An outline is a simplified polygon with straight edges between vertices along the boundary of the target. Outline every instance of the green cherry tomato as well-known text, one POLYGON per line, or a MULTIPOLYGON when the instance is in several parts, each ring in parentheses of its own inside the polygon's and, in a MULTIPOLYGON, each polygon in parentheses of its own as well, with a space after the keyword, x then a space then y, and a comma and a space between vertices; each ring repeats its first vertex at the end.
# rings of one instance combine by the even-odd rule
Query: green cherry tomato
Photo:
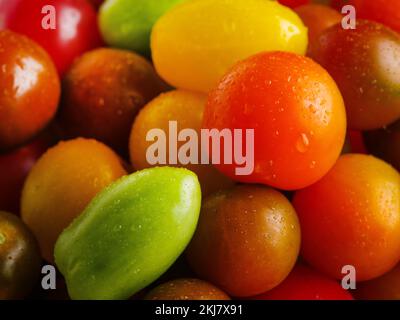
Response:
POLYGON ((55 260, 59 269, 66 279, 68 290, 72 299, 126 299, 151 283, 167 270, 184 250, 191 238, 196 227, 200 209, 201 197, 200 185, 195 174, 186 169, 164 167, 142 170, 121 179, 100 193, 74 222, 60 235, 55 247, 55 260))
POLYGON ((184 0, 106 0, 100 9, 100 13, 99 17, 101 33, 106 43, 114 47, 134 50, 142 54, 149 55, 149 46, 151 29, 158 18, 164 14, 169 9, 176 4, 184 0))

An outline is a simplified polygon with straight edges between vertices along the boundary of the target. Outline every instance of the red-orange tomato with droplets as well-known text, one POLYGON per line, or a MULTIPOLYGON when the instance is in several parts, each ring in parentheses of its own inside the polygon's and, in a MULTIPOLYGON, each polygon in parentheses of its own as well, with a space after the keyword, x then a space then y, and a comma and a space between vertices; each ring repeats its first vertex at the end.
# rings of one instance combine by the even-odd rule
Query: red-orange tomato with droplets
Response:
POLYGON ((335 165, 328 174, 315 184, 296 193, 294 197, 293 204, 299 217, 302 230, 302 257, 311 265, 322 272, 338 279, 343 279, 342 268, 347 265, 355 266, 357 281, 368 280, 382 275, 387 272, 397 264, 400 258, 400 175, 395 169, 386 163, 372 156, 357 154, 348 154, 340 157, 335 165))
MULTIPOLYGON (((281 52, 265 52, 251 57, 237 64, 230 70, 210 94, 203 118, 203 127, 209 129, 246 129, 254 129, 254 170, 249 169, 246 175, 236 175, 236 169, 241 166, 235 161, 231 164, 224 160, 223 143, 221 143, 221 164, 216 164, 218 169, 233 179, 243 182, 261 183, 287 190, 303 188, 319 180, 333 166, 341 151, 346 133, 346 116, 342 97, 335 83, 328 73, 311 59, 291 53, 281 52)), ((245 133, 242 132, 243 146, 247 146, 245 133)))
POLYGON ((372 20, 386 25, 396 31, 400 33, 400 0, 350 0, 349 4, 354 6, 356 10, 358 18, 372 20))
POLYGON ((338 282, 310 268, 303 265, 297 265, 283 282, 277 287, 263 294, 253 297, 257 300, 354 300, 349 292, 342 288, 338 282))
POLYGON ((267 187, 242 185, 215 194, 206 198, 203 203, 197 230, 187 250, 187 256, 190 266, 200 277, 216 285, 230 295, 243 297, 257 295, 273 288, 283 281, 294 266, 297 259, 300 242, 300 226, 295 212, 290 202, 279 192, 267 187))

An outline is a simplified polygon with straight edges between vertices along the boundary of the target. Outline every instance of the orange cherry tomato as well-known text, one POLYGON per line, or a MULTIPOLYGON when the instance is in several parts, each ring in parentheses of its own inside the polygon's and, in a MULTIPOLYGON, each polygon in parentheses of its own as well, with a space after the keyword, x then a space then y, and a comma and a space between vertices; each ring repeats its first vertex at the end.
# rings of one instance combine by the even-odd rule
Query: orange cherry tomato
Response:
POLYGON ((355 266, 357 281, 367 280, 380 276, 394 267, 400 258, 400 175, 396 170, 386 163, 374 157, 360 154, 348 154, 340 157, 335 165, 326 176, 313 185, 297 192, 294 197, 293 204, 299 216, 302 232, 302 256, 310 264, 318 270, 338 279, 343 277, 342 268, 347 265, 355 266))
POLYGON ((270 290, 284 280, 291 270, 297 260, 300 243, 300 228, 296 214, 290 202, 279 192, 266 187, 242 185, 210 196, 204 200, 198 226, 192 241, 187 250, 187 258, 192 268, 200 277, 213 283, 232 296, 252 296, 270 290))
MULTIPOLYGON (((337 159, 343 146, 346 132, 346 120, 344 104, 340 93, 334 81, 325 70, 309 58, 286 52, 264 52, 249 58, 239 63, 228 72, 215 89, 210 93, 203 120, 203 127, 209 129, 241 129, 254 129, 254 169, 250 175, 237 175, 235 169, 239 167, 233 160, 233 164, 225 163, 223 144, 221 142, 221 151, 222 163, 216 165, 218 169, 233 179, 243 182, 261 183, 287 190, 303 188, 315 182, 327 173, 337 159)), ((242 146, 246 145, 245 133, 242 133, 242 146)))

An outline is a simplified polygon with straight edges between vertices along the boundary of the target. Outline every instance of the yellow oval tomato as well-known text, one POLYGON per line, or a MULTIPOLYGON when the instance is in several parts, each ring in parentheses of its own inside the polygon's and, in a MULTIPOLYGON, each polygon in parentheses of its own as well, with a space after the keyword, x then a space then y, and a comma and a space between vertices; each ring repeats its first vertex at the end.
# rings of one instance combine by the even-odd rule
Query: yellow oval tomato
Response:
POLYGON ((273 51, 277 50, 294 52, 300 54, 304 54, 307 47, 307 30, 298 16, 290 9, 275 2, 262 0, 191 0, 176 6, 159 19, 152 31, 151 44, 153 60, 158 73, 170 84, 176 87, 190 90, 206 92, 213 87, 226 71, 236 62, 261 51, 273 51))
POLYGON ((61 143, 50 149, 40 158, 31 171, 25 183, 22 196, 21 209, 22 220, 30 227, 38 240, 43 258, 50 262, 53 262, 53 248, 59 234, 77 217, 96 194, 112 182, 126 173, 118 156, 110 149, 102 143, 92 140, 80 138, 61 143))

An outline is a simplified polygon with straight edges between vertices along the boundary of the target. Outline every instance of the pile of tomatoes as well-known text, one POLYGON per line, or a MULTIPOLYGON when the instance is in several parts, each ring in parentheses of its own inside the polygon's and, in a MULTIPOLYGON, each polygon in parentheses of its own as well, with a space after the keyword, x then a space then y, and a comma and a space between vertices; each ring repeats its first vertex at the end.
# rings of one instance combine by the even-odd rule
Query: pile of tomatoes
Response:
MULTIPOLYGON (((147 133, 155 128, 168 132, 170 121, 176 121, 179 130, 189 128, 200 134, 201 129, 254 129, 253 172, 238 176, 235 161, 212 164, 172 163, 168 165, 189 169, 195 173, 200 183, 202 198, 199 218, 192 239, 163 243, 168 248, 179 247, 181 255, 171 267, 162 255, 140 252, 141 265, 158 267, 162 276, 150 270, 144 280, 139 269, 136 289, 123 295, 135 299, 329 299, 400 299, 400 0, 350 0, 346 1, 264 0, 99 0, 0 0, 0 299, 66 299, 75 288, 58 272, 56 290, 44 290, 40 285, 41 266, 49 264, 59 266, 53 250, 63 231, 83 212, 95 211, 91 201, 122 177, 155 166, 148 161, 147 152, 152 142, 147 133), (356 29, 343 28, 341 9, 344 5, 352 5, 357 14, 356 29)), ((171 204, 188 196, 170 189, 179 184, 173 177, 168 184, 161 179, 137 186, 138 195, 153 186, 152 194, 171 193, 171 204)), ((96 276, 109 261, 93 261, 90 284, 94 289, 96 276)), ((169 232, 153 223, 147 230, 167 236, 169 232)), ((154 208, 145 195, 138 211, 154 208)), ((102 237, 88 231, 87 240, 101 243, 102 237)), ((128 211, 136 212, 133 203, 123 203, 128 211)), ((122 260, 117 246, 110 255, 122 260)), ((104 229, 116 221, 104 220, 104 229)), ((125 279, 121 268, 118 280, 125 279)), ((153 234, 143 239, 158 239, 153 234)))

